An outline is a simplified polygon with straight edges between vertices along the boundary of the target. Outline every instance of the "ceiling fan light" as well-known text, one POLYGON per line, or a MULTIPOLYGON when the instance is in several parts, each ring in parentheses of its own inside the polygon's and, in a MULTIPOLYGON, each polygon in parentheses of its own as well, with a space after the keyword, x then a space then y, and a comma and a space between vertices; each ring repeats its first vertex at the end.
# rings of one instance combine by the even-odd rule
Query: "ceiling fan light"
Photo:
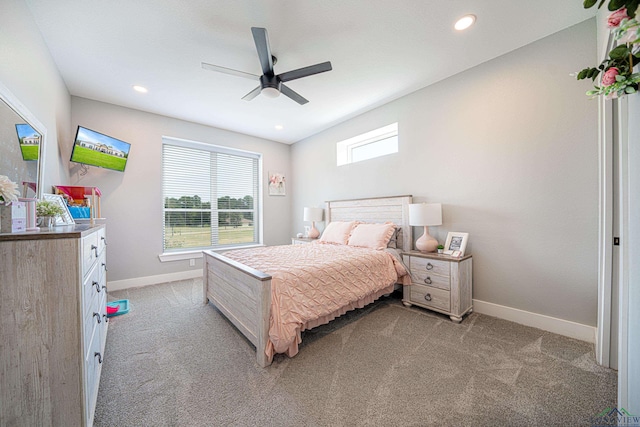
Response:
POLYGON ((280 91, 278 89, 271 87, 264 87, 261 91, 261 93, 265 96, 269 98, 276 98, 280 95, 280 91))

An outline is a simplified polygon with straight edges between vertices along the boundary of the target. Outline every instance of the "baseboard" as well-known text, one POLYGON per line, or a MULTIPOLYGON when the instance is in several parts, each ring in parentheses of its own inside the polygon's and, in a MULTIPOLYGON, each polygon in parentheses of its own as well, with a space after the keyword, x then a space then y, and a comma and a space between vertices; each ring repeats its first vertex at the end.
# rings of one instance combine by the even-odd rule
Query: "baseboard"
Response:
POLYGON ((509 307, 474 299, 473 302, 473 308, 475 312, 515 322, 524 325, 544 330, 579 340, 595 343, 596 328, 594 327, 565 320, 535 313, 509 307))
POLYGON ((113 281, 109 281, 107 284, 109 291, 116 291, 125 289, 141 287, 156 284, 202 277, 203 273, 203 269, 195 269, 186 271, 150 276, 113 281))

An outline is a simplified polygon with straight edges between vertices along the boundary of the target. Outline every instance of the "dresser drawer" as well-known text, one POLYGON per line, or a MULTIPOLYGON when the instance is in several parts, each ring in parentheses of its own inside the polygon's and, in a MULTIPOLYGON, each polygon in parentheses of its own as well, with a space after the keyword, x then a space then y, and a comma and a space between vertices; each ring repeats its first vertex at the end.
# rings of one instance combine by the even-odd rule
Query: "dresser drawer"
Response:
POLYGON ((449 276, 444 276, 422 270, 414 271, 416 270, 411 270, 412 282, 414 284, 425 285, 445 290, 450 290, 450 280, 449 276))
MULTIPOLYGON (((82 300, 83 313, 89 311, 92 305, 95 304, 95 300, 98 299, 106 294, 106 276, 104 272, 104 268, 101 262, 95 264, 85 279, 82 286, 82 294, 83 302, 82 300)), ((101 257, 101 261, 105 259, 101 257)))
POLYGON ((410 264, 409 266, 413 274, 417 274, 422 273, 427 274, 434 274, 449 277, 450 275, 450 262, 438 260, 421 258, 414 256, 410 256, 410 264))
POLYGON ((98 257, 98 233, 93 233, 89 235, 84 237, 83 236, 81 245, 82 249, 82 266, 83 278, 90 271, 91 267, 98 257))
POLYGON ((102 253, 101 253, 96 265, 96 269, 98 270, 98 280, 101 286, 106 285, 106 273, 107 269, 106 264, 106 253, 104 252, 102 253))
POLYGON ((102 228, 97 231, 98 252, 100 254, 102 254, 104 250, 105 250, 107 245, 106 234, 106 228, 102 228))
POLYGON ((410 301, 414 303, 441 310, 448 312, 450 311, 450 292, 429 286, 418 285, 412 284, 410 291, 410 301))

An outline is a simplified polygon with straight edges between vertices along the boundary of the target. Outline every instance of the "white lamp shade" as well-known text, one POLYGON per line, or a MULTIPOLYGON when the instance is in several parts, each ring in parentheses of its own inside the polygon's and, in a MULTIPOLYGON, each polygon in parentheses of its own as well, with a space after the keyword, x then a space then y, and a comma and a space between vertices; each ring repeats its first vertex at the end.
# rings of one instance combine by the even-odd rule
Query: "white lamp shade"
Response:
POLYGON ((323 210, 322 208, 310 207, 305 207, 304 210, 304 221, 310 222, 321 221, 322 221, 323 217, 323 210))
POLYGON ((419 204, 409 204, 409 221, 411 226, 435 226, 442 225, 442 208, 440 203, 436 203, 430 204, 423 203, 419 204))

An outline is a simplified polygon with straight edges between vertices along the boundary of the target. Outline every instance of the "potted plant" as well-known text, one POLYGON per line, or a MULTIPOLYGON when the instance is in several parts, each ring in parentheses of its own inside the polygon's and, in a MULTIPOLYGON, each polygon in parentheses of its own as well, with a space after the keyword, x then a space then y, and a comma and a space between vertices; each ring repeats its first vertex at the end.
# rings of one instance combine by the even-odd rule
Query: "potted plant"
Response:
POLYGON ((63 214, 64 212, 61 206, 60 206, 54 202, 46 200, 42 200, 37 202, 36 207, 36 213, 38 218, 42 218, 41 223, 41 227, 49 227, 53 226, 55 218, 63 214))
POLYGON ((438 254, 442 254, 444 250, 444 246, 442 245, 438 245, 437 248, 437 252, 438 254))

